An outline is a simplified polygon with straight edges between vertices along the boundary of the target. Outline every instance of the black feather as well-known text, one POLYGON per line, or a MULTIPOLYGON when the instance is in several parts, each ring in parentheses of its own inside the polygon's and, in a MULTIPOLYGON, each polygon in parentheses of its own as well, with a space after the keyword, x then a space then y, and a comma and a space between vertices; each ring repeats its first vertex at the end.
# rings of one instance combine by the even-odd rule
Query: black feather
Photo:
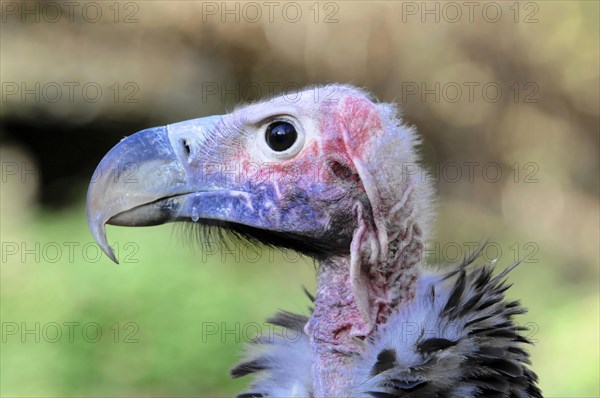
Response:
POLYGON ((461 270, 458 278, 455 284, 447 303, 442 312, 442 315, 447 315, 451 311, 456 309, 459 303, 459 301, 463 293, 465 286, 465 282, 466 276, 465 269, 461 270))
POLYGON ((266 369, 266 366, 262 365, 260 359, 250 361, 241 363, 231 370, 230 373, 231 377, 236 378, 242 377, 247 375, 253 373, 266 369))
POLYGON ((385 349, 380 352, 377 357, 377 361, 374 365, 371 371, 371 375, 374 376, 385 371, 394 367, 394 363, 396 360, 396 351, 392 349, 385 349))
POLYGON ((443 338, 430 338, 421 342, 417 345, 417 349, 420 353, 424 354, 428 354, 436 351, 446 349, 450 347, 455 346, 459 341, 454 341, 443 338))
POLYGON ((269 323, 274 325, 283 327, 287 329, 299 332, 304 332, 304 327, 308 321, 308 318, 305 316, 285 311, 281 311, 266 320, 269 323))

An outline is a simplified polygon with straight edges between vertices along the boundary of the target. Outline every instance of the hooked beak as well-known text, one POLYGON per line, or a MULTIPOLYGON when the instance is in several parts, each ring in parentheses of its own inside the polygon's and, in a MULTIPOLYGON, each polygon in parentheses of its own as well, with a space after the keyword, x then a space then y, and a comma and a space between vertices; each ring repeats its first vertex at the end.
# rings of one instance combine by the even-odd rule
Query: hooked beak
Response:
POLYGON ((190 168, 188 160, 190 140, 198 140, 211 131, 221 118, 219 115, 144 130, 125 138, 108 152, 97 167, 90 183, 87 195, 87 218, 92 234, 106 255, 116 263, 119 263, 107 241, 105 228, 106 224, 125 226, 146 226, 162 224, 185 217, 202 217, 202 211, 188 208, 190 204, 186 199, 189 194, 200 196, 205 192, 217 190, 212 179, 197 178, 198 170, 190 168))

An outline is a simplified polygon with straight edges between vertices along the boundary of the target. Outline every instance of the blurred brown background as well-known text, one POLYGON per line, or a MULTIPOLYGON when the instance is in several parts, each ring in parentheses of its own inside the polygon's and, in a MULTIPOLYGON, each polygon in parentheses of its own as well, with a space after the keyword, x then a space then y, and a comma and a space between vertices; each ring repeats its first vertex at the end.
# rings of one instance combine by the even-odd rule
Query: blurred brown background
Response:
POLYGON ((440 195, 436 240, 430 245, 429 262, 457 261, 478 241, 489 237, 491 248, 485 255, 505 265, 521 257, 526 260, 512 275, 511 297, 520 298, 531 311, 521 321, 532 329, 532 358, 546 397, 599 397, 599 3, 595 1, 415 2, 411 1, 361 2, 39 1, 1 1, 0 75, 2 84, 0 126, 2 247, 1 292, 2 337, 0 393, 4 396, 226 396, 243 388, 246 381, 230 381, 226 373, 238 356, 244 341, 244 325, 259 323, 279 308, 303 312, 308 304, 299 287, 314 288, 314 270, 308 260, 277 252, 253 256, 225 256, 221 253, 202 254, 183 243, 185 232, 165 226, 149 229, 109 229, 109 236, 132 261, 116 267, 96 252, 84 218, 85 188, 98 161, 119 139, 143 128, 229 111, 239 103, 288 92, 308 84, 349 83, 371 90, 380 101, 400 103, 406 121, 417 126, 424 139, 422 155, 440 195), (72 340, 68 337, 68 322, 100 327, 102 338, 88 338, 76 329, 72 340), (218 334, 207 333, 207 325, 219 328, 218 334))

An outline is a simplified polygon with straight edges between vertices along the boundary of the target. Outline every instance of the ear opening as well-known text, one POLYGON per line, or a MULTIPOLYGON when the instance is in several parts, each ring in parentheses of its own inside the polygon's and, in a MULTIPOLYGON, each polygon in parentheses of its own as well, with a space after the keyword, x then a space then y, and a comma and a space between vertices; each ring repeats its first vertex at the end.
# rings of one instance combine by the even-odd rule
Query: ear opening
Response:
POLYGON ((352 181, 356 182, 360 180, 359 175, 350 167, 341 161, 337 160, 330 160, 328 165, 333 175, 334 175, 338 178, 343 181, 352 181))

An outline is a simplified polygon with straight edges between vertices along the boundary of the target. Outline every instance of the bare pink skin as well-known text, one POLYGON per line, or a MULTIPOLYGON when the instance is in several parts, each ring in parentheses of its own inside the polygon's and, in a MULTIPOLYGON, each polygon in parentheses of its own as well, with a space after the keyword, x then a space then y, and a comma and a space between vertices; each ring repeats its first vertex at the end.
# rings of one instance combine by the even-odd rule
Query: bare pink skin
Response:
MULTIPOLYGON (((343 257, 320 265, 314 311, 305 331, 310 335, 314 362, 313 368, 314 390, 315 397, 344 397, 352 381, 346 375, 346 371, 352 368, 355 354, 361 353, 363 339, 375 332, 374 325, 363 317, 358 308, 351 288, 349 270, 349 258, 343 257)), ((387 317, 397 305, 412 298, 414 294, 414 282, 417 276, 416 269, 411 264, 407 270, 411 275, 403 279, 399 290, 400 296, 394 300, 382 301, 378 299, 370 300, 370 304, 378 323, 387 317)), ((373 283, 379 282, 378 286, 374 286, 378 291, 391 298, 388 280, 381 274, 373 283)), ((399 268, 408 264, 398 264, 399 268)))
MULTIPOLYGON (((351 274, 352 255, 327 260, 319 265, 318 285, 312 317, 306 327, 306 331, 310 338, 314 361, 313 365, 314 397, 346 397, 352 382, 347 375, 347 370, 352 369, 355 356, 361 353, 364 339, 377 332, 377 325, 383 323, 398 305, 414 298, 414 283, 418 276, 418 264, 424 251, 420 228, 410 218, 413 202, 412 189, 408 187, 399 187, 407 192, 399 211, 386 217, 397 224, 387 231, 390 247, 380 259, 394 259, 391 263, 371 260, 369 250, 378 240, 372 220, 365 221, 359 216, 360 224, 352 243, 351 251, 360 261, 360 274, 356 282, 351 274), (355 296, 357 284, 363 284, 368 308, 361 311, 359 300, 355 296)), ((377 110, 373 103, 365 99, 350 96, 343 99, 342 112, 338 106, 334 112, 327 103, 323 105, 322 131, 347 131, 353 146, 348 148, 348 140, 344 141, 341 134, 333 134, 323 137, 323 150, 333 153, 353 164, 353 160, 360 159, 370 140, 376 137, 383 127, 377 110)), ((383 210, 375 207, 374 212, 383 210)))
POLYGON ((361 348, 353 340, 353 336, 364 335, 370 327, 362 317, 356 305, 350 286, 349 273, 348 275, 349 264, 342 258, 338 262, 320 265, 317 294, 316 294, 314 311, 307 327, 307 331, 311 337, 312 350, 315 360, 313 369, 314 379, 318 385, 314 386, 316 396, 337 395, 346 389, 347 378, 343 374, 344 370, 352 363, 352 354, 358 352, 361 348))

